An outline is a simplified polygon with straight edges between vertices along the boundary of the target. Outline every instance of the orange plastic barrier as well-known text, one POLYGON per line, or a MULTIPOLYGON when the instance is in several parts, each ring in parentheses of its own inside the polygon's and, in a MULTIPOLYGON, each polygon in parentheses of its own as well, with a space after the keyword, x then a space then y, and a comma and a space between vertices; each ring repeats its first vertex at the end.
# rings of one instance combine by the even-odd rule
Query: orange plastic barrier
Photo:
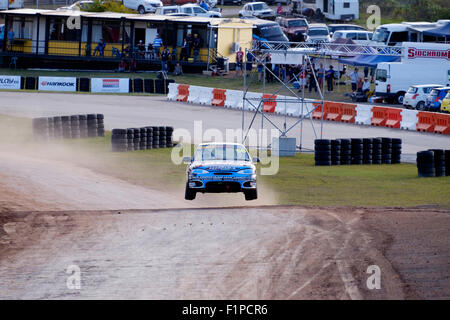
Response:
POLYGON ((224 89, 213 89, 213 96, 212 103, 210 103, 214 106, 224 106, 224 105, 226 98, 226 90, 224 89))
POLYGON ((435 121, 434 118, 434 113, 430 112, 418 112, 418 116, 417 114, 418 120, 417 127, 417 131, 426 132, 434 132, 435 121))
MULTIPOLYGON (((322 103, 320 102, 315 102, 314 101, 313 106, 315 109, 312 113, 312 118, 315 119, 322 119, 322 103)), ((327 115, 327 111, 328 110, 324 109, 323 116, 324 119, 326 119, 327 115)))
POLYGON ((434 129, 434 133, 443 134, 450 134, 450 114, 445 114, 435 113, 434 116, 435 124, 434 129))
POLYGON ((384 126, 386 125, 387 117, 387 109, 389 109, 390 108, 382 107, 373 107, 372 110, 372 114, 371 125, 374 126, 384 126))
POLYGON ((326 115, 325 119, 331 121, 341 121, 341 118, 343 114, 342 111, 342 103, 326 101, 325 104, 326 115))
POLYGON ((277 104, 276 100, 277 96, 278 95, 266 94, 264 96, 264 106, 263 104, 264 112, 267 113, 273 113, 275 110, 277 104), (269 100, 266 100, 267 99, 269 100))
POLYGON ((189 96, 189 85, 179 84, 178 87, 178 92, 177 99, 175 100, 180 101, 187 102, 187 100, 189 96))
POLYGON ((400 124, 402 120, 402 116, 401 115, 402 109, 398 108, 388 108, 386 112, 387 116, 386 124, 386 127, 395 128, 400 128, 400 124))
POLYGON ((349 104, 343 103, 341 106, 342 111, 342 115, 340 121, 343 122, 350 123, 354 123, 356 115, 357 115, 356 106, 355 104, 349 104))

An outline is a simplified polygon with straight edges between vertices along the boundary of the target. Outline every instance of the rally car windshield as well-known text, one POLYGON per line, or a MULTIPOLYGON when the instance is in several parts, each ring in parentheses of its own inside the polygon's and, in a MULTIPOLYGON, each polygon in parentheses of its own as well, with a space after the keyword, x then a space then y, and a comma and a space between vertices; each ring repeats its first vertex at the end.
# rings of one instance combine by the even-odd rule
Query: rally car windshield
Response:
POLYGON ((237 145, 205 145, 199 147, 196 151, 194 157, 194 161, 250 161, 248 153, 244 147, 237 145))

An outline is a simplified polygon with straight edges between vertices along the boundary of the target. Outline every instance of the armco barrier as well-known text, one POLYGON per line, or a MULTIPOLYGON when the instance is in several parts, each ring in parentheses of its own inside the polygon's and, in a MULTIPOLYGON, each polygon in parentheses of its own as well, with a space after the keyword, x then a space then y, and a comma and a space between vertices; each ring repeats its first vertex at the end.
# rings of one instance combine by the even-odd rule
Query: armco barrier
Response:
POLYGON ((277 102, 276 100, 277 96, 278 95, 266 94, 262 97, 264 98, 263 107, 263 111, 266 113, 274 113, 276 108, 277 102))
POLYGON ((398 108, 387 108, 386 112, 387 116, 386 124, 385 125, 386 127, 395 128, 400 128, 400 124, 402 119, 401 113, 402 109, 398 108))
POLYGON ((342 111, 342 115, 340 119, 341 122, 352 123, 354 124, 357 113, 355 104, 352 104, 342 103, 341 107, 342 111))
POLYGON ((238 90, 227 90, 226 93, 226 99, 224 105, 225 107, 229 108, 238 109, 242 109, 243 99, 243 92, 238 90))
POLYGON ((434 133, 443 134, 450 134, 450 114, 446 114, 434 113, 435 126, 434 127, 434 133))
POLYGON ((431 112, 418 112, 418 116, 417 131, 426 132, 434 132, 434 128, 435 124, 434 119, 434 114, 431 112))
POLYGON ((176 100, 178 101, 187 102, 188 96, 189 98, 189 85, 181 84, 179 84, 178 87, 178 94, 176 100))
POLYGON ((368 105, 364 105, 358 104, 355 109, 356 111, 355 123, 357 124, 364 125, 371 125, 372 114, 372 110, 373 106, 368 105))
POLYGON ((371 124, 373 126, 384 126, 386 125, 387 117, 387 109, 389 108, 383 107, 378 107, 374 106, 372 109, 372 113, 371 124))
POLYGON ((169 93, 168 91, 167 99, 170 101, 175 101, 178 95, 178 84, 174 83, 170 83, 168 87, 169 93))
POLYGON ((211 105, 216 106, 224 106, 226 98, 226 90, 224 89, 219 89, 215 88, 217 89, 213 89, 213 98, 211 104, 211 105))
POLYGON ((400 128, 406 130, 416 130, 417 124, 417 117, 418 111, 416 110, 402 109, 401 113, 402 119, 400 123, 400 128))
POLYGON ((322 102, 313 102, 313 106, 314 110, 312 113, 312 118, 315 119, 322 119, 322 116, 323 115, 323 118, 326 119, 327 113, 325 108, 322 115, 322 107, 323 109, 322 102))
POLYGON ((325 101, 325 105, 326 115, 325 119, 331 121, 341 121, 342 113, 343 115, 342 108, 342 103, 336 102, 325 101))

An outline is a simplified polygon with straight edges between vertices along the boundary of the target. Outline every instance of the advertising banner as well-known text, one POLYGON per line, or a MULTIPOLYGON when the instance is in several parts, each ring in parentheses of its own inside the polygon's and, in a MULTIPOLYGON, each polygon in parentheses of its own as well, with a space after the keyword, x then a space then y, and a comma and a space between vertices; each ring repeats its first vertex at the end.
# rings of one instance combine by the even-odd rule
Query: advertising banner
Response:
POLYGON ((76 78, 72 77, 39 77, 39 83, 38 90, 47 91, 56 91, 75 92, 76 90, 76 78))
POLYGON ((0 75, 0 89, 21 89, 21 77, 19 76, 12 76, 0 75))
POLYGON ((91 78, 91 92, 110 93, 129 93, 129 78, 91 78))

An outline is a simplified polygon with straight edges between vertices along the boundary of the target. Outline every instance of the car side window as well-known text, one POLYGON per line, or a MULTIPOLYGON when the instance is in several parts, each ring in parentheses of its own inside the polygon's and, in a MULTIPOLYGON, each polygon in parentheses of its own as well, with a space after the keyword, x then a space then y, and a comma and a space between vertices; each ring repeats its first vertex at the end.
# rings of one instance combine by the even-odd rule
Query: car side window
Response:
POLYGON ((204 10, 201 8, 194 7, 194 9, 193 7, 194 13, 204 13, 204 10))
POLYGON ((347 35, 347 39, 349 39, 356 40, 357 38, 357 37, 356 33, 348 33, 347 35))

